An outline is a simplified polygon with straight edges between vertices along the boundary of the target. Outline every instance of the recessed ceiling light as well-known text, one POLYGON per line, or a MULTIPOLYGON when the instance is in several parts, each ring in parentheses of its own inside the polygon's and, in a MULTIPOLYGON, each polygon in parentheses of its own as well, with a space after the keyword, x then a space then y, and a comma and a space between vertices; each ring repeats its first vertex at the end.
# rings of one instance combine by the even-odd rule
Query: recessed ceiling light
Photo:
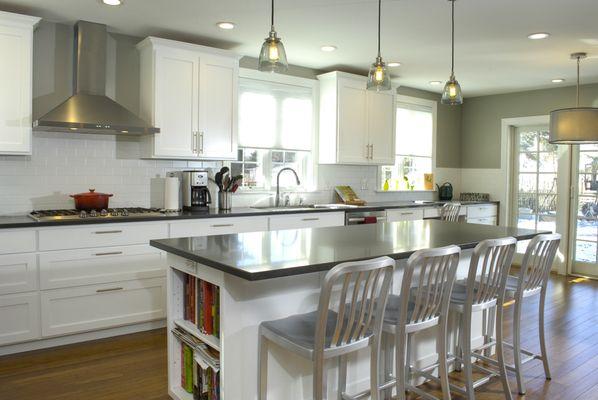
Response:
POLYGON ((338 49, 337 48, 337 47, 333 45, 323 45, 322 47, 321 45, 321 50, 325 52, 332 52, 338 49))
POLYGON ((398 67, 402 64, 399 62, 388 62, 387 65, 389 67, 398 67))
POLYGON ((552 83, 561 83, 565 81, 565 79, 561 78, 554 78, 556 79, 552 79, 552 83))
POLYGON ((224 30, 231 30, 235 28, 235 24, 231 22, 225 21, 217 23, 217 25, 218 27, 224 30))
POLYGON ((443 83, 440 81, 430 81, 429 84, 432 85, 440 85, 443 83))
POLYGON ((529 39, 536 40, 544 39, 549 37, 550 35, 549 33, 543 32, 539 32, 537 33, 533 33, 529 35, 528 36, 529 39))
POLYGON ((124 0, 102 0, 102 3, 106 4, 104 5, 114 6, 118 6, 122 5, 124 0))

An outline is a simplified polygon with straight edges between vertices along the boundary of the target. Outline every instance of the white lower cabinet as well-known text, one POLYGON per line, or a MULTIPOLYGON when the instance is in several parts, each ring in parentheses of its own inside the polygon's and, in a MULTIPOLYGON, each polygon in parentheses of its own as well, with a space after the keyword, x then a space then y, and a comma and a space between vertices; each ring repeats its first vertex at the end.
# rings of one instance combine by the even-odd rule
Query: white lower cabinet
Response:
POLYGON ((479 224, 492 225, 497 225, 498 221, 498 206, 495 204, 479 204, 467 206, 467 210, 466 219, 467 223, 479 224))
POLYGON ((40 283, 41 289, 50 289, 121 281, 125 280, 163 277, 165 273, 165 256, 163 252, 148 245, 130 246, 60 251, 49 252, 40 254, 40 283))
POLYGON ((387 214, 387 221, 390 222, 403 221, 407 221, 420 220, 424 218, 424 208, 401 208, 399 209, 390 209, 386 210, 387 214))
POLYGON ((208 218, 199 220, 195 220, 176 222, 170 223, 170 237, 173 238, 195 236, 206 236, 239 233, 259 231, 268 231, 268 216, 258 216, 256 217, 240 217, 208 218))
POLYGON ((330 213, 306 213, 286 215, 269 216, 269 230, 299 229, 304 228, 315 228, 322 227, 343 226, 345 223, 345 212, 334 212, 330 213))
POLYGON ((38 286, 38 275, 37 256, 33 253, 27 253, 23 254, 16 254, 0 256, 0 295, 24 292, 37 290, 38 286))
POLYGON ((496 217, 485 217, 483 218, 469 218, 467 219, 467 223, 477 224, 490 225, 497 225, 497 221, 496 217))
POLYGON ((0 345, 21 342, 40 338, 40 304, 38 292, 4 295, 0 297, 0 345))
POLYGON ((127 281, 108 284, 83 286, 79 287, 49 290, 41 292, 41 323, 43 337, 76 333, 166 318, 166 278, 155 278, 127 281))

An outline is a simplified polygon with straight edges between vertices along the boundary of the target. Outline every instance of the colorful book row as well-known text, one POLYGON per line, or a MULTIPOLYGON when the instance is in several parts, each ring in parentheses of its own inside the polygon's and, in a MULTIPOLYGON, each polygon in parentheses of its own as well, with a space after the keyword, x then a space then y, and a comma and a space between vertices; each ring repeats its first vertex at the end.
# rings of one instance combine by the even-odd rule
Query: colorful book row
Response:
POLYGON ((184 293, 185 303, 184 318, 193 323, 205 334, 220 337, 220 291, 219 287, 190 275, 185 275, 185 282, 184 293))

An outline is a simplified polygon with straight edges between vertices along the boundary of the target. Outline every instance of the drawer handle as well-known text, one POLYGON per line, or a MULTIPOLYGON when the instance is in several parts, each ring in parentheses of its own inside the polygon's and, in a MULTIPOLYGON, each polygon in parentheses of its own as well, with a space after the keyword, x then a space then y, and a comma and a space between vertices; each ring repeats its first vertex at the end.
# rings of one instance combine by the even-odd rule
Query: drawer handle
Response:
POLYGON ((233 224, 214 224, 216 225, 211 225, 211 227, 216 228, 227 227, 231 227, 235 225, 233 224))
POLYGON ((302 221, 316 221, 320 220, 320 218, 303 218, 302 221))
POLYGON ((95 291, 98 293, 102 293, 106 292, 119 291, 125 289, 122 287, 114 287, 116 288, 99 289, 95 291))
POLYGON ((95 253, 95 256, 103 256, 116 255, 120 255, 124 253, 121 251, 114 251, 116 252, 111 252, 95 253))
POLYGON ((411 212, 402 212, 401 215, 412 215, 415 213, 411 212))
POLYGON ((99 231, 93 232, 96 234, 111 234, 122 233, 122 230, 110 230, 108 231, 99 231))

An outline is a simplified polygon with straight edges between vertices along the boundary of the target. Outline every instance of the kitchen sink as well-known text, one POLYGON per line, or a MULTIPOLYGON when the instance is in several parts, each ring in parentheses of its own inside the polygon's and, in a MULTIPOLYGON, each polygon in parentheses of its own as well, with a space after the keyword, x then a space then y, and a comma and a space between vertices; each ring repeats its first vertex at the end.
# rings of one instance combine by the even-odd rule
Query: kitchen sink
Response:
POLYGON ((281 206, 277 207, 273 206, 254 206, 250 208, 273 212, 298 211, 307 211, 317 209, 323 209, 340 210, 356 208, 357 206, 352 205, 338 204, 307 204, 309 205, 291 206, 281 206))

